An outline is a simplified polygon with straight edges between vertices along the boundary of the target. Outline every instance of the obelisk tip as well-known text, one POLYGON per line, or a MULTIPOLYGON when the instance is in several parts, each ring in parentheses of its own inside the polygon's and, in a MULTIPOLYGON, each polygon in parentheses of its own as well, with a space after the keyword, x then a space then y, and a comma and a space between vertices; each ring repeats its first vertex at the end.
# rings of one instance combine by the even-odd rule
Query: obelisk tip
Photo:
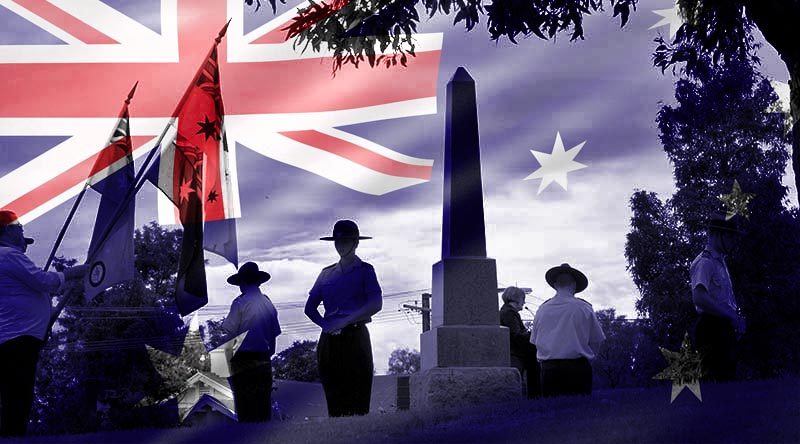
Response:
POLYGON ((453 82, 474 82, 474 80, 464 67, 458 67, 456 71, 450 81, 453 82))

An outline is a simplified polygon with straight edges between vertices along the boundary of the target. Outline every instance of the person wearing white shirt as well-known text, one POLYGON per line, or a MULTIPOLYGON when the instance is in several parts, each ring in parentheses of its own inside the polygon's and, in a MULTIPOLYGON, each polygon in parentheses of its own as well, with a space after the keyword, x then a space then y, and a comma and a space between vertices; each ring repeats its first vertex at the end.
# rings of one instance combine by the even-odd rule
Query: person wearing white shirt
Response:
POLYGON ((229 380, 233 394, 237 417, 240 422, 270 421, 271 417, 271 395, 273 383, 271 360, 276 348, 276 338, 281 332, 276 309, 267 295, 261 292, 260 286, 272 277, 266 272, 260 270, 255 262, 247 262, 240 267, 237 273, 228 278, 227 282, 240 288, 241 294, 233 302, 229 312, 221 326, 227 341, 246 332, 245 337, 234 353, 230 363, 231 376, 229 380))
POLYGON ((532 326, 530 341, 537 347, 537 358, 541 364, 541 388, 543 397, 573 394, 591 394, 592 384, 592 372, 590 360, 594 359, 605 336, 590 303, 580 298, 575 298, 575 294, 585 290, 589 281, 583 273, 565 263, 546 272, 545 277, 548 284, 556 290, 556 295, 543 303, 536 312, 532 326))

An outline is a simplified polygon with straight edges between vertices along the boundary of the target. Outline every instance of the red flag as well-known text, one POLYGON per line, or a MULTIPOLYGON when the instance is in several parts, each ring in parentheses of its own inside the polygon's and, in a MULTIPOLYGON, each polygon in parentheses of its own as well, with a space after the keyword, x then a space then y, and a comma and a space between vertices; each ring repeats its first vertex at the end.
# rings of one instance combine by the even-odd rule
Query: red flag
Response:
MULTIPOLYGON (((163 150, 157 163, 153 165, 148 177, 175 204, 184 232, 177 280, 176 301, 180 315, 186 315, 205 305, 208 300, 204 266, 203 241, 203 224, 205 220, 221 221, 226 218, 225 200, 230 197, 224 170, 226 162, 227 145, 220 142, 224 140, 223 123, 224 110, 222 102, 217 59, 217 47, 228 25, 222 30, 179 104, 174 114, 177 120, 177 133, 174 141, 163 150)), ((234 224, 235 219, 228 219, 225 223, 234 224)))

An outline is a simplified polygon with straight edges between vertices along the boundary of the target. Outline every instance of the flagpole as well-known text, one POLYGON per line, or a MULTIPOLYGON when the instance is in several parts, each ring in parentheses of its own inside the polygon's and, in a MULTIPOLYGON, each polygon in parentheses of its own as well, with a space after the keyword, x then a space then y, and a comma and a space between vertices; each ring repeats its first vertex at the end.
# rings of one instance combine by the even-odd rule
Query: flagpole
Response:
MULTIPOLYGON (((170 126, 172 126, 174 119, 170 120, 160 135, 154 147, 150 152, 147 157, 144 164, 140 169, 134 181, 134 186, 129 189, 122 204, 118 209, 110 224, 107 225, 102 237, 98 244, 98 248, 104 244, 110 234, 113 227, 121 217, 130 201, 138 192, 145 180, 140 183, 137 183, 142 177, 146 171, 149 164, 157 151, 159 151, 160 145, 170 126)), ((53 310, 49 322, 45 337, 45 343, 50 335, 53 326, 68 302, 72 299, 72 293, 64 295, 53 310)), ((87 258, 85 263, 89 263, 91 258, 87 258)))
MULTIPOLYGON (((112 221, 107 227, 98 245, 102 245, 110 234, 112 228, 123 214, 125 206, 129 203, 130 199, 137 194, 146 181, 143 177, 148 168, 151 161, 168 131, 170 126, 173 126, 176 119, 176 111, 180 109, 188 98, 189 93, 199 77, 202 71, 202 66, 198 70, 189 86, 182 97, 172 116, 157 140, 154 148, 148 155, 136 176, 134 180, 134 187, 130 189, 123 202, 112 221)), ((230 18, 220 31, 206 57, 206 60, 221 41, 225 34, 231 20, 230 18)))
MULTIPOLYGON (((146 181, 143 176, 144 176, 156 152, 160 150, 160 145, 169 129, 174 124, 176 117, 174 111, 172 116, 157 140, 154 147, 148 155, 136 176, 134 180, 134 186, 130 188, 122 204, 116 213, 110 224, 108 224, 98 245, 102 246, 110 234, 113 227, 122 216, 125 208, 129 203, 132 198, 136 195, 146 181)), ((50 335, 53 326, 71 297, 71 295, 64 295, 52 312, 45 338, 45 343, 50 335)), ((209 51, 206 59, 210 56, 212 51, 218 46, 225 34, 229 24, 232 19, 229 19, 225 25, 219 32, 212 47, 209 51)), ((180 101, 176 110, 179 110, 186 100, 191 89, 198 79, 202 69, 199 69, 180 101)), ((54 255, 56 248, 55 246, 52 255, 54 255)), ((85 262, 88 263, 90 258, 85 262)), ((83 191, 85 192, 86 185, 83 191)))
MULTIPOLYGON (((74 216, 80 203, 85 195, 86 191, 89 186, 90 181, 87 178, 81 191, 77 197, 62 227, 52 248, 47 261, 43 269, 44 271, 48 270, 54 259, 56 253, 74 216)), ((125 101, 126 108, 130 104, 138 84, 138 80, 132 88, 125 101)))
MULTIPOLYGON (((100 247, 111 233, 111 229, 122 216, 124 209, 128 204, 131 198, 136 195, 147 180, 143 177, 148 168, 151 161, 162 142, 170 126, 173 126, 176 119, 175 114, 183 105, 188 98, 189 93, 199 77, 202 71, 202 64, 182 97, 178 106, 156 142, 155 147, 148 155, 134 180, 134 187, 130 189, 118 211, 110 224, 108 224, 98 244, 100 247)), ((231 20, 230 18, 219 32, 212 47, 209 51, 204 61, 208 58, 224 36, 231 20)), ((88 263, 90 258, 86 258, 88 263)))

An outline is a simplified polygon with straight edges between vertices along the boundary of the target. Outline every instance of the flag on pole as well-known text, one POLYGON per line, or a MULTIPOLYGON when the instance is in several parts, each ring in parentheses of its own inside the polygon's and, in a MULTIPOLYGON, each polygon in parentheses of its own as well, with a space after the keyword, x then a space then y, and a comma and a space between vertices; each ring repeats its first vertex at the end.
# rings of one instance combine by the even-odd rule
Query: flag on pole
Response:
MULTIPOLYGON (((372 137, 362 137, 343 127, 360 124, 377 125, 400 118, 437 113, 436 96, 443 37, 441 33, 414 34, 417 56, 403 69, 344 69, 332 77, 333 52, 301 53, 286 29, 297 15, 296 10, 313 5, 307 0, 301 0, 279 15, 250 13, 241 0, 221 1, 189 0, 140 0, 131 8, 125 0, 88 0, 76 2, 26 2, 0 1, 0 21, 8 25, 0 30, 0 74, 10 82, 0 82, 0 150, 5 155, 0 170, 0 206, 15 207, 23 223, 31 222, 81 192, 108 125, 103 118, 116 118, 118 110, 104 99, 136 78, 147 78, 158 92, 141 96, 131 123, 134 158, 149 151, 162 126, 159 120, 172 117, 175 105, 208 49, 204 34, 229 17, 233 19, 226 35, 225 50, 219 53, 220 70, 225 77, 225 131, 233 157, 237 144, 267 158, 251 166, 287 168, 294 176, 313 181, 318 176, 341 186, 326 187, 326 194, 356 190, 367 199, 429 182, 433 164, 430 151, 406 146, 397 152, 398 140, 384 146, 372 137), (42 101, 40 91, 47 91, 50 100, 42 101)), ((237 193, 235 202, 223 202, 239 218, 237 193)), ((236 187, 236 167, 231 156, 231 173, 236 187)), ((179 223, 173 214, 170 223, 179 223)))
POLYGON ((147 178, 164 193, 183 227, 183 236, 176 291, 176 302, 181 316, 190 313, 206 304, 208 300, 204 264, 204 222, 210 227, 209 249, 238 265, 236 246, 235 215, 238 210, 237 194, 230 169, 229 151, 224 139, 223 110, 217 59, 217 46, 226 30, 227 24, 222 30, 173 114, 177 123, 177 132, 173 141, 164 148, 147 174, 147 178))
POLYGON ((101 194, 101 199, 87 256, 90 269, 85 278, 85 300, 91 300, 110 286, 133 279, 134 273, 134 233, 135 199, 128 196, 134 186, 135 177, 130 132, 128 107, 136 89, 135 84, 127 98, 120 113, 115 129, 106 147, 99 154, 87 182, 94 190, 101 194), (106 174, 97 174, 103 169, 106 174))

